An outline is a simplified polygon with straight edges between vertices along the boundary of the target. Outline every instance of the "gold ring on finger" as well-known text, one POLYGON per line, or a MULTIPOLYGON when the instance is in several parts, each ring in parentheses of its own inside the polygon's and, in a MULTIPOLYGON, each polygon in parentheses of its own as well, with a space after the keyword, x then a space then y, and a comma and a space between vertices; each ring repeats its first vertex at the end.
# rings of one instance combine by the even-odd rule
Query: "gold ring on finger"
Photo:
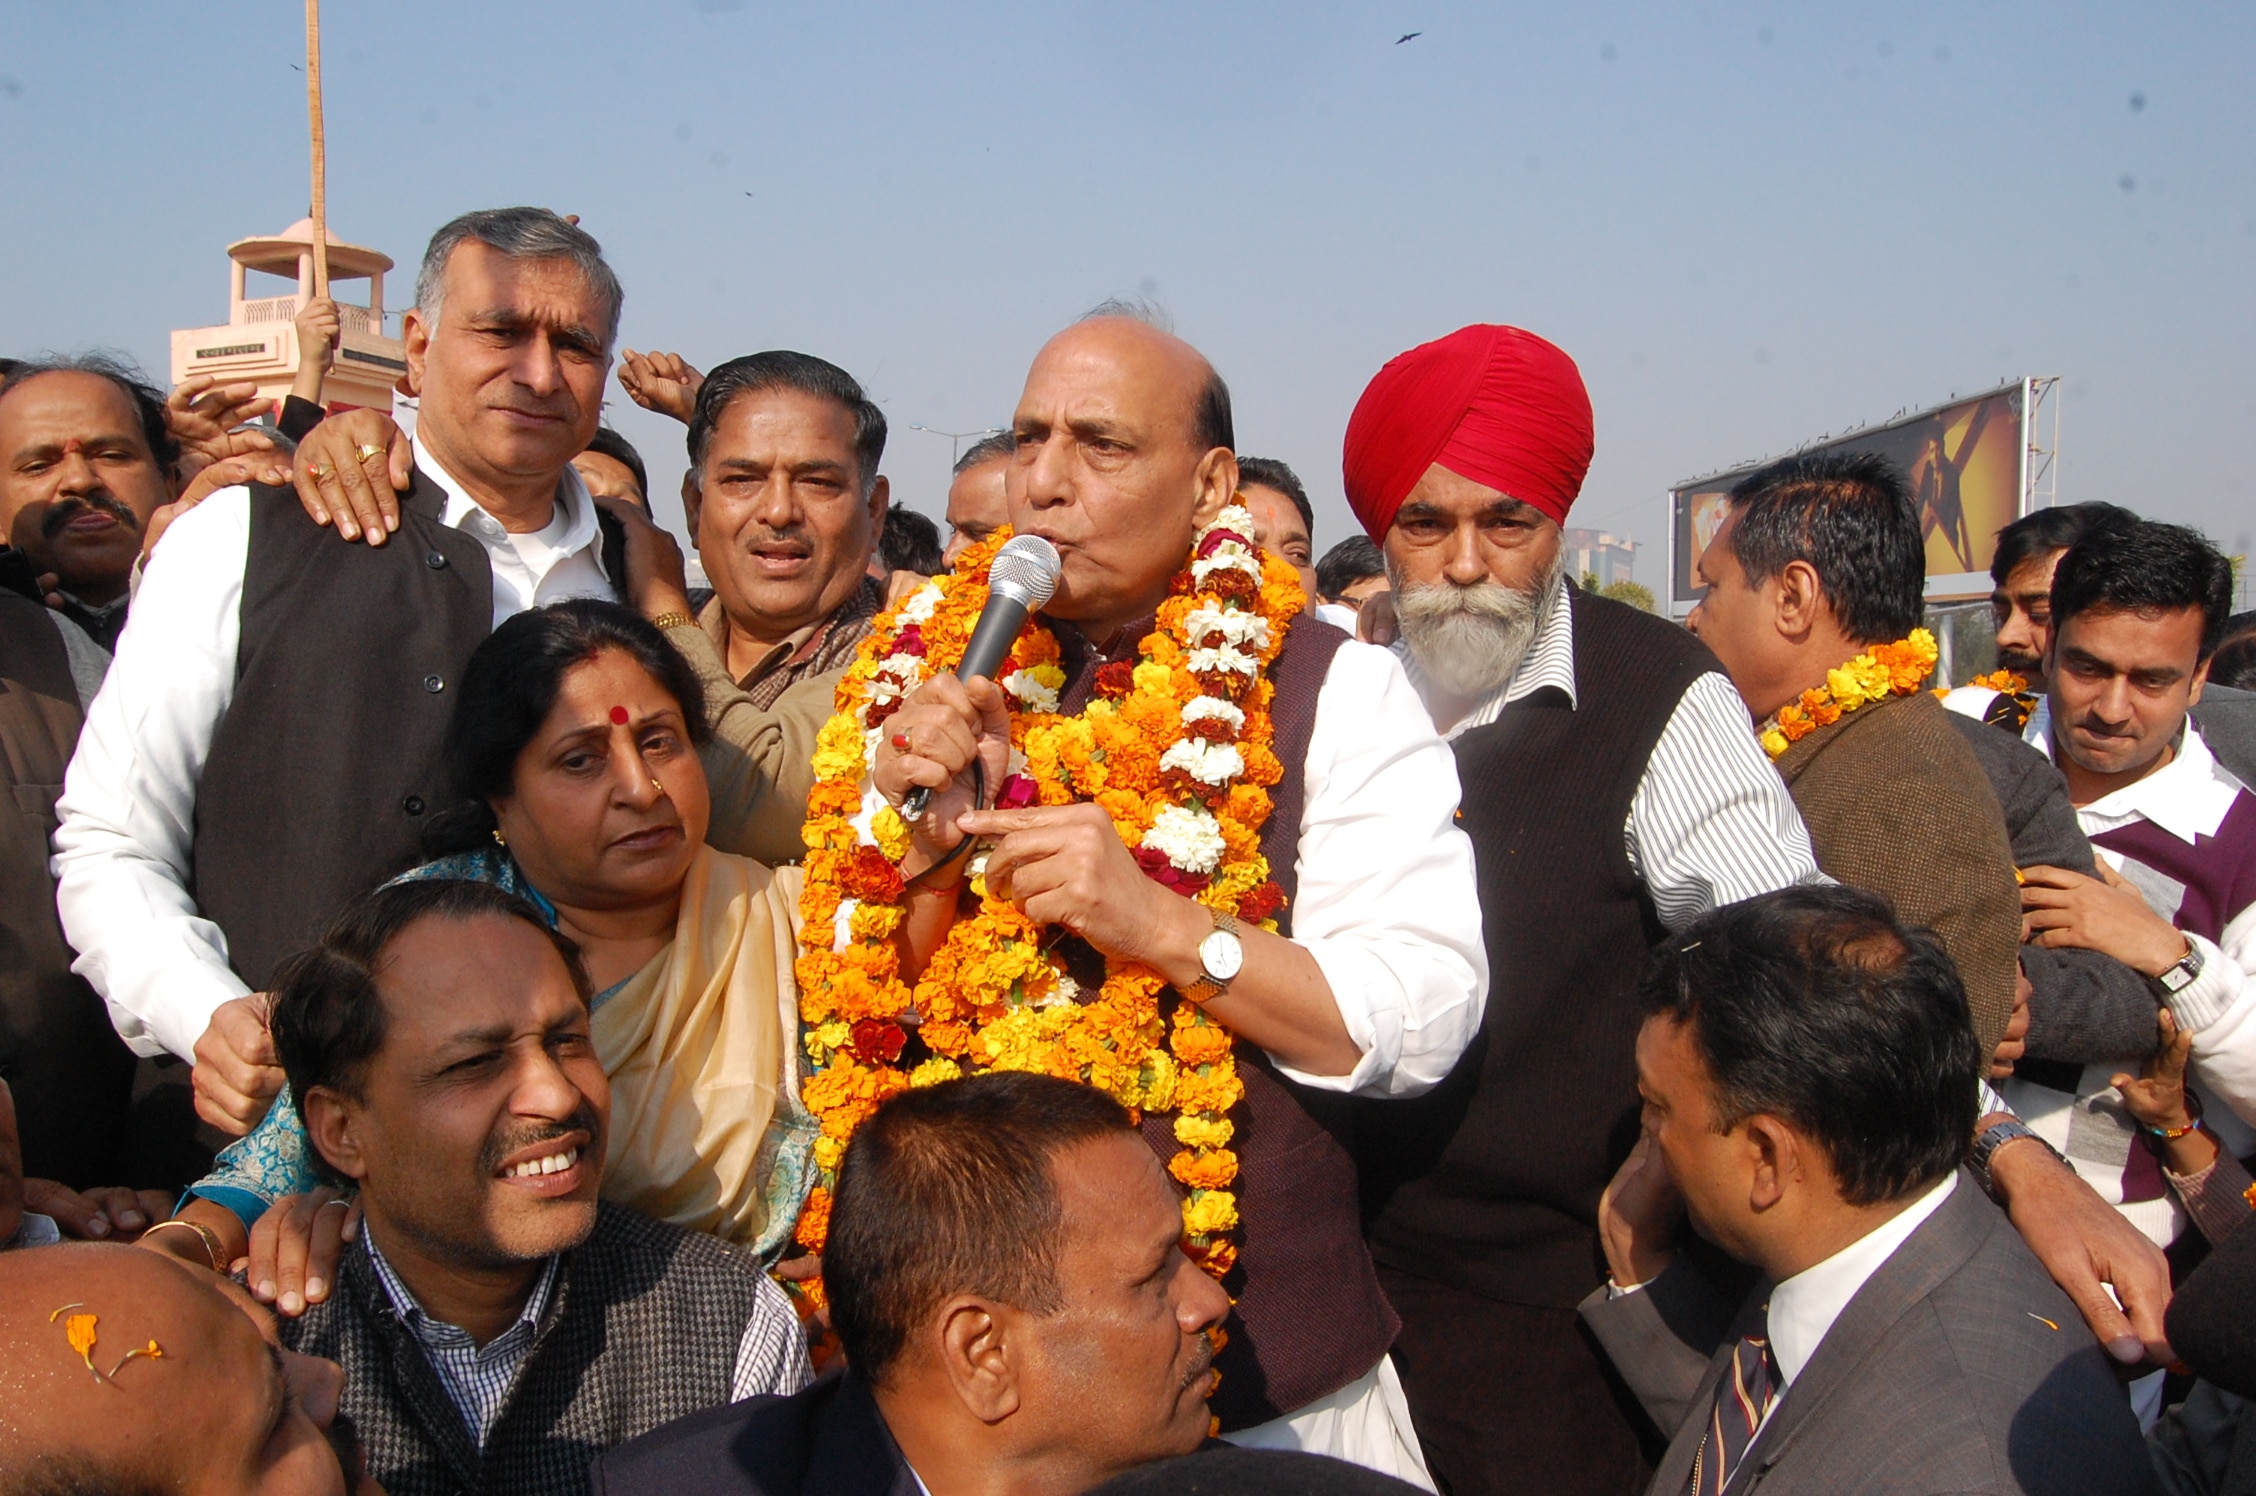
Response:
POLYGON ((365 443, 355 448, 354 456, 363 463, 372 458, 384 455, 384 448, 372 443, 365 443))
POLYGON ((317 462, 309 465, 307 472, 317 481, 325 480, 334 471, 328 464, 317 462))

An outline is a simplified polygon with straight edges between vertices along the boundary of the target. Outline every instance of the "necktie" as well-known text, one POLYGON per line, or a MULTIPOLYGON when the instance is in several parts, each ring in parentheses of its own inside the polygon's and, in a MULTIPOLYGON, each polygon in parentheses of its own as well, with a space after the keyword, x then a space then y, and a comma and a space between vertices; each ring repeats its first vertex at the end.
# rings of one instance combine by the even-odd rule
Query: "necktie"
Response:
POLYGON ((1775 1358, 1771 1355, 1765 1323, 1762 1334, 1745 1336, 1736 1344, 1732 1364, 1718 1386, 1716 1401, 1685 1488, 1686 1496, 1722 1496, 1778 1393, 1779 1378, 1775 1358))

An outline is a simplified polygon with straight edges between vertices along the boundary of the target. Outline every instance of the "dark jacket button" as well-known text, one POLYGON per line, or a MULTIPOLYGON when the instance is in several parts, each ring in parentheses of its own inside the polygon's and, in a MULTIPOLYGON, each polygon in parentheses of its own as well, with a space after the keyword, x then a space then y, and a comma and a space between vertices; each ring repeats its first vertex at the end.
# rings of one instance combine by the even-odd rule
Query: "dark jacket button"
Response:
POLYGON ((427 692, 436 694, 443 691, 445 683, 441 676, 435 673, 424 676, 422 683, 427 692))
POLYGON ((444 568, 447 564, 445 556, 435 549, 428 552, 425 559, 428 567, 435 570, 444 568))
POLYGON ((420 796, 409 795, 402 802, 402 811, 409 816, 418 816, 422 814, 425 808, 425 803, 420 796))

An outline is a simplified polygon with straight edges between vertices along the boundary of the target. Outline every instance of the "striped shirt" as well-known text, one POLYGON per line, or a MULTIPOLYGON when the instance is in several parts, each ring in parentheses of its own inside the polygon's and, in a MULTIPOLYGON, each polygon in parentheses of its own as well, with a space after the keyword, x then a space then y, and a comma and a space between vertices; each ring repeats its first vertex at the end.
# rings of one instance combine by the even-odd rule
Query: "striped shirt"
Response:
MULTIPOLYGON (((537 1338, 539 1323, 553 1295, 562 1258, 550 1256, 525 1306, 509 1329, 480 1348, 466 1330, 431 1317, 384 1258, 365 1219, 360 1228, 368 1259, 391 1304, 394 1316, 416 1339, 480 1449, 484 1445, 537 1338)), ((783 1294, 763 1273, 755 1312, 744 1328, 731 1377, 731 1402, 765 1394, 791 1395, 811 1383, 812 1373, 798 1319, 783 1294)))
MULTIPOLYGON (((1760 749, 1746 705, 1725 674, 1708 671, 1685 690, 1657 742, 1637 786, 1623 833, 1628 857, 1666 927, 1680 931, 1714 908, 1791 885, 1824 882, 1804 826, 1786 785, 1760 749)), ((1506 706, 1544 689, 1557 690, 1573 705, 1577 696, 1571 612, 1567 584, 1562 578, 1547 602, 1525 656, 1506 685, 1479 702, 1463 719, 1442 731, 1445 741, 1497 720, 1506 706)), ((1392 646, 1422 696, 1426 681, 1405 641, 1392 646)))

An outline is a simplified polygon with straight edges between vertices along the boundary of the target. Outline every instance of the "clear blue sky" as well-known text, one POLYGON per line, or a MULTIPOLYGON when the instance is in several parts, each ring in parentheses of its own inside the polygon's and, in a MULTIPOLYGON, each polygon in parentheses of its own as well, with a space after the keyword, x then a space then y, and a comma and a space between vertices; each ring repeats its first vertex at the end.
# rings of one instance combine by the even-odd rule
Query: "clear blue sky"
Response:
MULTIPOLYGON (((1634 535, 1642 580, 1660 582, 1670 482, 2028 372, 2065 376, 2060 493, 2199 524, 2234 552, 2256 531, 2248 436, 2256 424, 2256 10, 2244 4, 1530 5, 1452 4, 888 6, 668 0, 637 4, 330 1, 325 16, 332 228, 412 266, 432 228, 461 209, 527 201, 582 215, 626 281, 625 343, 679 350, 699 365, 773 345, 818 352, 859 375, 895 424, 886 467, 903 499, 938 514, 949 447, 909 423, 960 430, 1005 421, 1039 342, 1100 297, 1146 293, 1232 384, 1242 450, 1292 462, 1318 498, 1320 548, 1346 534, 1338 436, 1362 384, 1392 353, 1477 319, 1538 329, 1579 359, 1597 407, 1598 455, 1574 520, 1634 535)), ((0 12, 0 351, 119 347, 162 376, 170 330, 224 317, 227 241, 299 218, 307 202, 300 7, 292 2, 6 4, 0 12)), ((670 492, 683 463, 678 430, 615 397, 612 411, 670 492)))

